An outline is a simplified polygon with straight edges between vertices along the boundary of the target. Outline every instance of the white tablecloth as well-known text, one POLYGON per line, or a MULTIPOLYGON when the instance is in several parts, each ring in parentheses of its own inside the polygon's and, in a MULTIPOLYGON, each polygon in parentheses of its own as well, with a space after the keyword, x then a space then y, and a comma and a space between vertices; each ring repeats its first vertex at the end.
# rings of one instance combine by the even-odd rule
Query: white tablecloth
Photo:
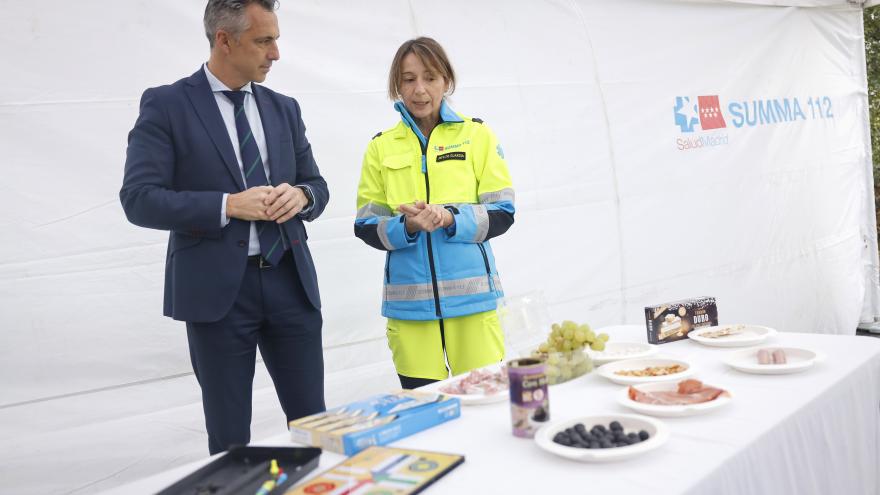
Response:
MULTIPOLYGON (((723 356, 737 349, 710 348, 687 340, 660 346, 661 354, 687 359, 698 368, 695 377, 730 390, 735 395, 731 405, 704 415, 661 419, 670 427, 671 437, 663 447, 637 458, 614 463, 590 464, 559 458, 540 449, 533 441, 512 436, 508 403, 463 407, 460 418, 396 442, 394 446, 464 454, 465 462, 427 489, 425 493, 536 493, 731 494, 879 494, 880 486, 880 339, 869 337, 780 333, 769 343, 813 349, 827 354, 827 360, 804 372, 787 375, 752 375, 732 370, 722 363, 723 356)), ((633 413, 615 402, 620 387, 594 373, 550 388, 551 421, 605 413, 633 413)), ((112 493, 152 493, 194 470, 203 461, 123 486, 112 493)), ((615 341, 645 341, 643 326, 622 326, 605 329, 615 341)), ((325 451, 316 474, 342 461, 343 456, 325 451)), ((260 444, 267 445, 290 444, 286 433, 260 444)))

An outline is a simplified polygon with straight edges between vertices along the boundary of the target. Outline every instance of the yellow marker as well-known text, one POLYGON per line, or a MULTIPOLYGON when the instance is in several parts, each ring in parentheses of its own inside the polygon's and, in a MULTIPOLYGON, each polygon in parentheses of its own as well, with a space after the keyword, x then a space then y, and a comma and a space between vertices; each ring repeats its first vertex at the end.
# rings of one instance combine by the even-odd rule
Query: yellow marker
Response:
POLYGON ((278 463, 276 459, 272 459, 270 465, 270 473, 273 477, 277 477, 279 473, 279 468, 278 463))

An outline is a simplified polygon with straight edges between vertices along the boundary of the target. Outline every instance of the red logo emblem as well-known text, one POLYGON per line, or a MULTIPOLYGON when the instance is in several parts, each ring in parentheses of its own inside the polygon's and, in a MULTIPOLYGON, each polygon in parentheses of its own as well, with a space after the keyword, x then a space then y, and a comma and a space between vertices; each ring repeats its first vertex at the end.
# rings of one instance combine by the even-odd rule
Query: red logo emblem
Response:
POLYGON ((709 96, 698 96, 698 102, 700 125, 703 130, 722 128, 726 128, 726 124, 723 117, 718 95, 711 95, 709 96))

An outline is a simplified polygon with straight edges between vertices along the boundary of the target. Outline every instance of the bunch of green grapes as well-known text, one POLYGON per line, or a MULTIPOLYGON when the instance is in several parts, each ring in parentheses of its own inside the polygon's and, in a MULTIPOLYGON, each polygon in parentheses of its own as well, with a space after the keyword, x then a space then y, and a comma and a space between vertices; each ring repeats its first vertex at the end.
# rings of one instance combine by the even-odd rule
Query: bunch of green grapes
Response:
POLYGON ((549 384, 561 383, 590 372, 593 368, 591 359, 582 351, 588 344, 594 351, 603 351, 608 337, 606 333, 595 334, 588 324, 580 324, 567 320, 560 324, 554 323, 546 342, 541 343, 533 352, 535 356, 545 359, 547 364, 545 370, 549 384))
POLYGON ((579 325, 573 321, 565 320, 561 324, 557 323, 552 324, 550 333, 546 342, 540 344, 538 349, 539 353, 561 352, 577 350, 589 345, 592 350, 597 351, 603 351, 606 343, 609 337, 607 333, 603 333, 595 334, 588 324, 583 324, 579 325))

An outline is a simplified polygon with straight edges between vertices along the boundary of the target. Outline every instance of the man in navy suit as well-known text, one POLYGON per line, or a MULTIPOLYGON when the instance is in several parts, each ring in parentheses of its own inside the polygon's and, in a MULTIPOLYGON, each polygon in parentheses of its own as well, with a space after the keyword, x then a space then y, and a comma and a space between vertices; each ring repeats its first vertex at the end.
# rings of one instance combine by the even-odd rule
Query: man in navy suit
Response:
POLYGON ((129 136, 124 178, 119 196, 128 219, 138 226, 171 231, 166 261, 164 315, 185 321, 192 364, 201 389, 211 454, 249 442, 253 376, 258 346, 288 420, 325 410, 323 385, 322 322, 317 279, 303 222, 319 217, 330 195, 312 154, 297 101, 254 83, 264 81, 273 63, 280 58, 277 43, 279 33, 274 0, 209 0, 205 13, 205 28, 211 47, 210 60, 189 77, 170 85, 147 89, 142 96, 139 116, 129 136))

